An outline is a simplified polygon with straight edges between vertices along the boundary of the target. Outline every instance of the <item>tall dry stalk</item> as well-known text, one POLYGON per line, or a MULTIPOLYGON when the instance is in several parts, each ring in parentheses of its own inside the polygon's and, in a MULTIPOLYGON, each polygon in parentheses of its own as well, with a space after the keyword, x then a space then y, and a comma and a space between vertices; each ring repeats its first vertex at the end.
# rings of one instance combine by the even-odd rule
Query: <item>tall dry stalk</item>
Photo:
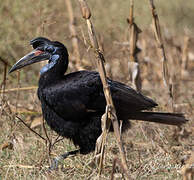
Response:
MULTIPOLYGON (((5 94, 6 82, 7 69, 8 63, 1 57, 0 56, 0 61, 4 64, 3 79, 2 83, 0 84, 2 93, 1 94, 1 100, 2 104, 1 102, 2 106, 0 107, 3 107, 4 102, 5 104, 4 92, 5 94)), ((1 115, 3 111, 3 108, 0 109, 1 111, 1 115)))
POLYGON ((2 94, 2 100, 4 95, 6 84, 6 79, 7 69, 7 65, 8 64, 4 63, 3 77, 3 80, 1 84, 2 94))
POLYGON ((130 10, 128 22, 129 24, 129 35, 130 51, 130 55, 129 70, 132 83, 133 86, 136 90, 141 91, 141 86, 142 86, 140 74, 140 70, 137 55, 138 51, 136 50, 138 49, 137 46, 138 35, 141 31, 138 27, 134 21, 134 15, 133 17, 134 7, 134 1, 132 0, 130 0, 130 10))
POLYGON ((168 65, 168 61, 166 56, 164 47, 161 32, 160 27, 159 20, 153 0, 149 0, 150 4, 151 12, 152 14, 153 28, 156 41, 159 50, 159 54, 162 60, 162 65, 163 81, 165 86, 167 86, 170 99, 169 99, 171 102, 171 108, 173 111, 173 98, 172 83, 172 79, 169 73, 168 65))
POLYGON ((176 47, 172 42, 171 52, 169 57, 169 61, 171 61, 171 65, 172 63, 174 68, 172 70, 171 76, 173 84, 173 90, 172 88, 173 94, 173 104, 174 102, 173 110, 176 111, 175 105, 175 103, 177 107, 177 103, 180 96, 180 87, 181 73, 182 69, 181 68, 181 53, 178 47, 176 47))
POLYGON ((2 62, 4 66, 3 75, 3 79, 2 77, 3 80, 1 84, 1 88, 3 92, 5 90, 6 82, 7 68, 7 67, 11 65, 5 60, 3 59, 5 58, 0 57, 0 62, 2 62))
POLYGON ((21 74, 20 76, 20 71, 17 71, 17 86, 16 99, 15 106, 16 110, 15 111, 17 115, 18 106, 19 96, 20 98, 20 93, 19 89, 21 88, 20 80, 21 74))
POLYGON ((75 18, 73 12, 72 3, 71 5, 71 0, 65 0, 66 5, 69 17, 69 28, 71 35, 73 50, 73 51, 75 58, 75 65, 78 70, 81 69, 82 69, 82 67, 80 55, 78 41, 77 34, 75 26, 75 18))
POLYGON ((128 171, 127 164, 123 147, 123 144, 121 139, 121 135, 119 130, 119 126, 116 114, 116 111, 113 102, 109 86, 107 81, 105 68, 104 65, 104 57, 102 53, 99 48, 99 44, 96 37, 95 31, 90 18, 91 18, 91 12, 85 0, 78 0, 80 4, 82 15, 84 19, 85 19, 87 24, 89 37, 91 42, 91 44, 94 50, 97 62, 97 65, 100 76, 103 86, 104 93, 106 100, 106 112, 102 117, 102 133, 100 137, 98 138, 97 142, 101 141, 99 146, 97 145, 99 144, 95 145, 100 148, 98 150, 101 152, 100 155, 99 174, 101 174, 102 170, 104 154, 104 144, 106 140, 106 136, 109 130, 110 125, 112 120, 112 122, 114 131, 117 142, 119 149, 123 166, 126 172, 128 171))
POLYGON ((181 70, 181 75, 183 78, 186 73, 188 60, 188 50, 189 40, 190 40, 189 36, 185 35, 184 38, 184 40, 182 52, 182 60, 181 67, 182 65, 181 70))

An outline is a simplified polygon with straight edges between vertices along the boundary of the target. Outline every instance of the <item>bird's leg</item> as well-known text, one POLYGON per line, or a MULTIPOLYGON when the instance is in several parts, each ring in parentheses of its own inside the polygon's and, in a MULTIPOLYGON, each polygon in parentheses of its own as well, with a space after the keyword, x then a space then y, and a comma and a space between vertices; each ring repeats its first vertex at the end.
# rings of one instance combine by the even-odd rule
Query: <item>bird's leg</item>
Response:
POLYGON ((79 150, 75 150, 73 151, 67 152, 58 156, 53 159, 50 168, 49 166, 49 170, 54 170, 58 168, 58 164, 60 160, 66 159, 68 156, 77 154, 77 152, 78 154, 80 150, 78 149, 79 150))

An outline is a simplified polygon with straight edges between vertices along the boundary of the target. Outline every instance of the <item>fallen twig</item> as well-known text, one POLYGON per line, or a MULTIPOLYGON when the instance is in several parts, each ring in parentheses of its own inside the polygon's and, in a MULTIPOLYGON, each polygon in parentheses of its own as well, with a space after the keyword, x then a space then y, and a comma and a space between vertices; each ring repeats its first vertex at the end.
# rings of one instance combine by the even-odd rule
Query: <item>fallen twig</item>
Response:
POLYGON ((17 88, 5 89, 4 91, 2 90, 1 89, 0 93, 6 93, 18 91, 24 91, 31 90, 35 90, 39 87, 35 86, 30 86, 32 87, 27 87, 17 88))
POLYGON ((23 121, 20 117, 16 116, 17 119, 19 120, 31 131, 42 139, 46 141, 48 141, 46 139, 34 130, 23 121))

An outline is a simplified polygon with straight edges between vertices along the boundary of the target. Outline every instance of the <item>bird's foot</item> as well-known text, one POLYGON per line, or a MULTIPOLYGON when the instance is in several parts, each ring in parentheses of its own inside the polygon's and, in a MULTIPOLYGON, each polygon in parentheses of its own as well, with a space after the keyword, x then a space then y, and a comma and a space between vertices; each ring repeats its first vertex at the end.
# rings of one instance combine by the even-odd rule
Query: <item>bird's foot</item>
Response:
POLYGON ((60 161, 65 159, 70 155, 74 155, 78 153, 79 151, 80 150, 77 150, 73 151, 67 152, 63 154, 58 156, 53 159, 49 168, 49 172, 50 171, 58 169, 59 160, 60 161))
POLYGON ((62 155, 61 155, 59 156, 58 156, 54 158, 53 159, 49 168, 49 170, 56 170, 58 167, 59 161, 63 159, 62 155))

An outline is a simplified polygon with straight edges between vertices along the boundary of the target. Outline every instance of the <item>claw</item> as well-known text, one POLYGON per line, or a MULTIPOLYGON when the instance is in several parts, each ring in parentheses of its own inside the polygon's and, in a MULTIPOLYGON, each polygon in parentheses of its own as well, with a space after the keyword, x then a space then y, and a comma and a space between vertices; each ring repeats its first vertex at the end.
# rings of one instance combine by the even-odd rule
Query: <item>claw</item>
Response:
POLYGON ((60 156, 58 156, 54 158, 53 159, 51 163, 51 166, 49 168, 50 171, 55 170, 58 168, 59 161, 64 158, 62 156, 61 154, 60 156))

